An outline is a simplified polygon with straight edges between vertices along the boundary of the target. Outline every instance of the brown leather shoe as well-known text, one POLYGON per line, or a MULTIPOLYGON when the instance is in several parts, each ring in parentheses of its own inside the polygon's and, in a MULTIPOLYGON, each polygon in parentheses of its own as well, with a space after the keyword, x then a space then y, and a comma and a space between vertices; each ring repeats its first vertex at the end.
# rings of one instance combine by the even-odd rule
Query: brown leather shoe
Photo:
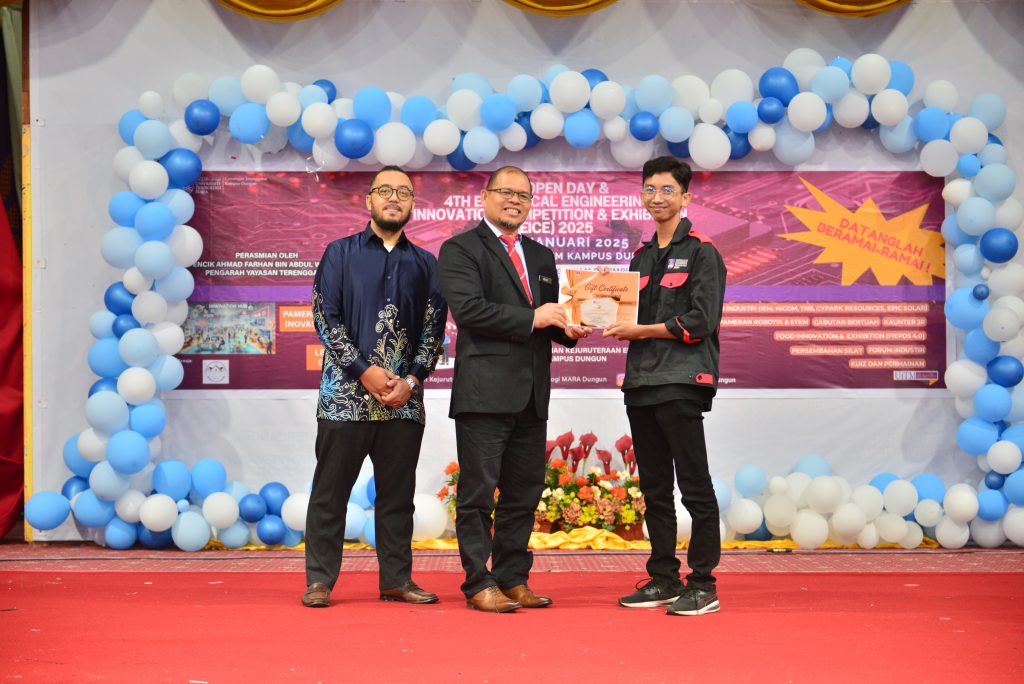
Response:
POLYGON ((518 603, 524 608, 541 608, 546 607, 552 604, 552 599, 545 596, 538 596, 524 583, 501 591, 508 598, 518 603))
POLYGON ((487 612, 503 613, 513 611, 521 607, 519 603, 509 598, 496 586, 491 586, 482 590, 473 596, 467 599, 467 607, 477 610, 487 612))
POLYGON ((301 602, 305 607, 316 608, 328 607, 330 604, 330 590, 324 582, 316 582, 309 585, 302 597, 301 602))
POLYGON ((414 604, 429 604, 438 602, 438 595, 424 590, 411 580, 408 580, 403 586, 389 589, 382 589, 380 592, 380 600, 385 601, 391 601, 404 602, 414 604))

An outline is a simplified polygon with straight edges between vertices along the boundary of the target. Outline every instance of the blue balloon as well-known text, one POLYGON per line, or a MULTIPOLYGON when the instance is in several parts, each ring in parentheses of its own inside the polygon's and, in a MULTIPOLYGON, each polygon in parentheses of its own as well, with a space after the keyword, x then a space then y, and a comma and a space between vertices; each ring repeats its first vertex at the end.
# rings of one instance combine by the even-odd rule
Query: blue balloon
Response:
POLYGON ((996 213, 994 207, 990 201, 979 196, 973 196, 964 200, 957 209, 956 213, 958 225, 967 233, 975 235, 980 235, 994 226, 996 213))
POLYGON ((105 309, 94 312, 90 317, 89 322, 90 333, 98 339, 107 338, 115 336, 113 329, 113 324, 117 317, 116 315, 108 310, 105 309))
POLYGON ((213 133, 219 127, 221 112, 215 103, 207 99, 200 99, 192 102, 185 108, 184 119, 187 129, 195 135, 204 136, 213 133))
POLYGON ((65 441, 62 452, 63 460, 68 469, 77 476, 81 478, 88 478, 93 467, 95 467, 95 462, 85 459, 81 454, 77 446, 79 434, 74 434, 65 441))
POLYGON ((917 491, 919 501, 927 499, 933 500, 941 504, 943 500, 945 492, 945 485, 941 478, 936 474, 929 472, 923 472, 912 479, 911 482, 917 491))
POLYGON ((121 226, 134 227, 136 214, 147 202, 130 191, 122 191, 115 194, 108 203, 108 214, 114 222, 121 226))
POLYGON ((114 337, 97 340, 91 347, 88 354, 88 366, 97 376, 114 378, 129 367, 123 362, 118 351, 118 340, 114 337))
POLYGON ((986 487, 990 489, 997 490, 1002 488, 1005 482, 1006 476, 1003 475, 994 471, 989 471, 984 477, 983 481, 986 487))
POLYGON ((850 84, 850 76, 838 66, 826 66, 818 71, 811 79, 811 91, 818 95, 827 103, 834 103, 847 94, 850 84))
POLYGON ((1024 505, 1024 469, 1020 469, 1008 475, 1005 480, 1002 491, 1010 503, 1019 506, 1024 505))
POLYGON ((757 109, 758 117, 764 122, 768 124, 774 124, 780 121, 785 115, 785 105, 778 99, 774 97, 764 97, 758 105, 757 109))
POLYGON ((979 159, 983 167, 993 164, 1005 164, 1008 160, 1008 152, 1006 148, 1000 144, 988 143, 978 154, 979 159))
POLYGON ((448 163, 455 169, 459 171, 468 171, 474 168, 476 164, 466 156, 463 145, 466 136, 463 134, 458 147, 451 153, 447 157, 448 163))
POLYGON ((767 484, 767 477, 763 470, 758 466, 753 464, 748 464, 741 467, 737 472, 735 476, 734 481, 736 488, 744 497, 752 498, 758 496, 765 488, 767 484))
POLYGON ((628 122, 640 109, 635 98, 635 92, 632 87, 623 85, 623 89, 626 96, 626 102, 623 109, 619 115, 628 122))
POLYGON ((530 124, 530 112, 523 112, 517 116, 516 121, 520 126, 522 126, 527 136, 527 141, 524 149, 529 149, 538 144, 542 139, 534 133, 530 124))
POLYGON ((958 271, 966 275, 978 274, 984 265, 984 257, 981 251, 977 245, 971 243, 958 246, 954 251, 953 260, 958 271))
POLYGON ((571 70, 566 66, 559 63, 548 68, 543 75, 543 81, 548 87, 556 76, 563 72, 571 70))
POLYGON ((569 145, 575 148, 587 148, 596 142, 600 134, 601 124, 597 116, 590 109, 583 109, 566 116, 564 124, 564 135, 569 145))
POLYGON ((322 89, 326 93, 328 103, 333 102, 337 96, 337 89, 334 83, 327 79, 318 79, 311 84, 322 89))
POLYGON ((370 517, 366 519, 363 531, 363 535, 366 539, 368 544, 373 547, 376 547, 375 528, 375 517, 370 517))
POLYGON ((303 110, 315 103, 328 103, 329 101, 327 92, 322 88, 316 85, 307 85, 302 88, 296 96, 303 110))
POLYGON ((978 517, 986 521, 993 521, 1001 519, 1006 513, 1008 508, 1008 500, 1004 493, 998 490, 989 489, 978 492, 978 500, 979 504, 978 517))
POLYGON ((166 494, 176 501, 188 496, 191 486, 191 477, 187 465, 178 459, 169 459, 156 465, 152 474, 154 490, 158 493, 166 494))
POLYGON ((891 75, 887 88, 897 90, 905 95, 909 95, 914 86, 915 80, 913 70, 906 63, 896 60, 889 60, 891 75))
POLYGON ((143 240, 135 229, 118 225, 107 231, 101 240, 100 250, 102 258, 109 264, 117 268, 129 268, 134 265, 134 257, 138 247, 142 244, 143 240))
POLYGON ((420 95, 416 95, 407 99, 401 109, 401 121, 413 131, 417 136, 421 136, 426 127, 438 117, 437 107, 430 98, 420 95))
MULTIPOLYGON (((965 117, 963 115, 955 112, 947 113, 946 116, 950 131, 954 123, 965 117)), ((947 130, 947 133, 942 137, 946 140, 950 140, 950 134, 947 130)))
POLYGON ((247 101, 241 86, 240 78, 224 76, 214 80, 210 86, 208 95, 210 100, 215 104, 222 116, 230 117, 236 109, 246 103, 247 101))
POLYGON ((965 178, 972 178, 977 175, 981 168, 981 163, 976 154, 965 154, 959 158, 956 169, 959 174, 965 178))
POLYGON ((152 278, 161 278, 168 274, 175 267, 175 257, 168 244, 161 240, 149 240, 140 245, 135 254, 135 265, 143 275, 152 278))
POLYGON ((998 356, 1000 348, 1000 344, 992 340, 985 335, 983 329, 979 327, 969 331, 966 335, 964 341, 964 351, 967 358, 976 363, 983 365, 987 364, 998 356))
POLYGON ((147 548, 157 550, 169 547, 173 542, 173 538, 171 529, 164 530, 160 532, 154 532, 141 525, 138 530, 138 541, 147 548))
POLYGON ((884 493, 886 487, 892 482, 898 479, 900 479, 899 476, 892 473, 882 473, 877 475, 870 480, 868 484, 874 487, 884 493))
POLYGON ((118 127, 119 134, 123 142, 127 145, 134 145, 134 133, 138 126, 149 119, 137 109, 133 109, 124 113, 119 120, 118 127))
POLYGON ((1008 198, 1012 194, 1016 184, 1016 175, 1010 167, 1001 163, 988 164, 978 172, 974 182, 974 188, 978 196, 992 202, 999 202, 1008 198))
MULTIPOLYGON (((301 124, 301 119, 287 128, 287 137, 290 145, 299 152, 310 153, 312 149, 315 139, 304 130, 301 124)), ((338 128, 342 125, 340 121, 338 128)))
POLYGON ((168 206, 158 202, 148 202, 138 210, 135 216, 134 226, 143 240, 162 240, 169 236, 173 230, 175 223, 174 214, 168 206))
POLYGON ((149 120, 140 124, 135 130, 133 137, 134 145, 146 159, 157 159, 168 153, 174 144, 174 139, 169 130, 168 126, 159 120, 149 120))
POLYGON ((205 458, 196 462, 192 469, 192 488, 203 498, 213 493, 222 491, 227 483, 227 476, 225 467, 216 458, 205 458))
POLYGON ((370 124, 360 119, 348 119, 339 123, 335 131, 335 144, 341 154, 351 159, 357 159, 363 157, 372 150, 374 142, 374 134, 370 124))
MULTIPOLYGON (((176 148, 160 159, 160 163, 164 166, 168 174, 170 188, 175 189, 185 188, 192 185, 200 178, 202 171, 202 162, 198 155, 189 149, 181 148, 176 148)), ((238 114, 237 109, 232 119, 238 114)), ((175 223, 184 223, 179 220, 175 223)))
POLYGON ((815 139, 813 134, 801 131, 793 127, 787 120, 783 120, 776 128, 776 141, 772 151, 776 158, 781 162, 788 165, 795 165, 807 161, 813 153, 815 148, 815 139))
POLYGON ((766 521, 762 520, 761 526, 754 532, 743 535, 745 539, 757 541, 770 541, 773 537, 772 533, 768 530, 766 521))
POLYGON ((812 132, 816 133, 825 132, 834 121, 833 112, 833 108, 831 104, 826 104, 826 115, 821 125, 812 132))
MULTIPOLYGON (((353 100, 353 110, 356 118, 369 125, 371 129, 375 130, 390 120, 392 105, 386 92, 379 88, 371 86, 360 89, 356 94, 353 100)), ((337 146, 341 151, 341 144, 337 146)))
POLYGON ((746 134, 738 133, 726 126, 723 130, 726 134, 730 143, 730 159, 739 159, 745 157, 752 149, 746 134))
POLYGON ((1008 414, 1012 406, 1012 399, 1008 390, 1000 384, 986 384, 977 390, 973 399, 973 405, 978 417, 991 422, 1002 421, 1008 414))
POLYGON ((303 539, 303 533, 290 528, 285 525, 285 535, 282 541, 280 542, 282 546, 293 548, 297 546, 303 539))
POLYGON ((183 551, 192 552, 205 548, 211 538, 211 529, 209 523, 199 513, 187 510, 179 515, 171 529, 172 538, 175 545, 183 551))
POLYGON ((1008 355, 997 356, 987 363, 987 369, 989 376, 996 385, 1003 387, 1013 387, 1019 384, 1024 377, 1024 365, 1018 358, 1008 355))
POLYGON ((153 289, 171 303, 185 300, 193 293, 195 285, 194 277, 188 269, 181 266, 175 266, 167 275, 155 281, 153 289))
POLYGON ((716 477, 712 477, 712 482, 719 510, 720 511, 725 511, 731 503, 732 497, 731 489, 726 481, 716 477))
POLYGON ((999 96, 992 93, 985 93, 976 97, 970 104, 968 115, 977 118, 983 122, 988 130, 992 131, 998 128, 1003 123, 1006 113, 1006 105, 1003 99, 999 96))
POLYGON ((695 123, 692 114, 683 107, 672 106, 665 110, 659 117, 659 132, 668 143, 686 141, 694 131, 695 123))
POLYGON ((117 315, 131 313, 131 306, 135 296, 125 288, 122 282, 115 282, 108 287, 104 294, 104 302, 108 310, 117 315))
POLYGON ((941 233, 945 241, 954 246, 958 246, 972 242, 976 242, 978 238, 963 231, 959 226, 955 213, 949 213, 943 221, 941 228, 941 233))
POLYGON ((162 392, 173 390, 182 382, 184 375, 184 369, 182 363, 176 357, 168 355, 161 355, 154 362, 146 367, 153 375, 156 381, 157 389, 162 392))
POLYGON ((583 71, 582 74, 587 80, 591 90, 600 83, 609 80, 606 74, 602 71, 595 68, 590 68, 583 71))
POLYGON ((129 475, 137 473, 144 469, 149 462, 151 456, 148 442, 144 436, 131 430, 122 430, 111 437, 107 447, 107 457, 113 469, 122 474, 129 475))
POLYGON ((1014 257, 1018 249, 1018 239, 1013 231, 1003 228, 992 228, 984 233, 981 238, 979 244, 980 253, 988 260, 997 263, 1004 263, 1014 257))
POLYGON ((669 142, 667 146, 669 153, 680 158, 689 158, 689 143, 688 139, 677 143, 669 142))
POLYGON ((640 111, 632 116, 629 121, 629 129, 634 138, 641 141, 647 141, 652 139, 659 133, 659 122, 657 117, 652 113, 645 111, 640 111))
POLYGON ((973 296, 973 288, 964 287, 956 290, 946 299, 944 309, 947 320, 954 326, 966 330, 970 330, 980 327, 991 306, 987 300, 980 301, 973 296))
POLYGON ((87 396, 91 396, 96 393, 102 391, 106 391, 117 392, 117 384, 116 379, 107 377, 99 379, 91 385, 87 396))
POLYGON ((127 331, 142 327, 140 323, 130 314, 121 314, 115 318, 111 328, 117 338, 119 338, 124 335, 127 331))
POLYGON ((543 101, 544 89, 542 83, 533 76, 521 74, 511 79, 506 89, 506 94, 514 101, 519 112, 529 112, 536 108, 543 101))
POLYGON ((61 491, 61 495, 65 497, 70 501, 77 494, 89 488, 89 483, 87 477, 78 476, 74 476, 67 479, 63 485, 61 491))
POLYGON ((914 128, 914 118, 906 116, 894 126, 881 126, 879 130, 880 141, 885 149, 894 154, 900 154, 913 150, 918 141, 914 128))
POLYGON ((186 224, 193 217, 195 206, 194 201, 189 193, 179 188, 171 188, 158 198, 157 201, 168 206, 174 215, 176 224, 186 224))
POLYGON ((243 483, 236 481, 229 481, 223 490, 229 494, 238 502, 240 502, 242 498, 250 493, 249 489, 243 483))
POLYGON ((241 105, 232 113, 229 119, 229 128, 232 135, 242 143, 251 144, 257 143, 265 137, 269 131, 270 122, 264 105, 249 102, 241 105))
POLYGON ((367 518, 363 508, 351 502, 347 502, 344 538, 351 540, 358 539, 364 530, 367 518))
POLYGON ((104 539, 108 547, 113 549, 120 550, 128 549, 134 546, 138 538, 138 525, 127 522, 115 516, 104 528, 104 539))
POLYGON ((100 499, 91 489, 82 492, 77 498, 72 508, 76 519, 79 523, 87 527, 94 528, 105 526, 115 515, 114 502, 100 499))
POLYGON ((263 518, 267 512, 267 505, 264 499, 257 494, 246 494, 239 502, 240 517, 245 521, 250 523, 257 522, 263 518))
POLYGON ((999 439, 999 429, 995 424, 980 417, 972 417, 962 422, 958 427, 956 437, 957 443, 962 450, 969 454, 976 455, 982 455, 987 453, 989 448, 999 439))
POLYGON ((95 429, 107 434, 112 434, 127 427, 129 415, 128 405, 121 396, 113 392, 98 392, 87 399, 85 406, 85 416, 88 423, 95 429))
POLYGON ((146 366, 153 362, 160 353, 159 345, 152 332, 143 328, 126 331, 120 339, 118 345, 120 357, 128 364, 134 366, 146 366))
POLYGON ((160 405, 153 403, 147 403, 132 408, 130 412, 130 429, 140 434, 147 439, 157 436, 163 431, 166 425, 166 416, 165 411, 160 405))
POLYGON ((248 524, 242 520, 238 520, 227 528, 223 529, 218 532, 218 538, 228 549, 237 549, 245 546, 249 543, 250 533, 248 524))
POLYGON ((950 122, 945 112, 936 107, 925 107, 915 116, 914 123, 914 129, 918 139, 924 142, 929 142, 933 140, 943 139, 949 132, 950 122))
POLYGON ((746 134, 755 128, 758 122, 758 117, 757 110, 752 103, 745 101, 737 101, 729 106, 726 112, 725 117, 726 123, 731 130, 737 133, 746 134))
POLYGON ((25 504, 24 512, 26 521, 33 527, 39 530, 50 530, 56 528, 66 520, 71 508, 70 502, 64 495, 49 491, 41 491, 34 494, 25 504))
POLYGON ((287 530, 283 521, 277 514, 268 514, 259 521, 257 528, 257 534, 260 540, 269 546, 281 544, 285 538, 287 530))
POLYGON ((515 120, 517 111, 515 102, 510 96, 499 94, 491 94, 484 99, 480 107, 480 117, 482 124, 492 131, 499 132, 508 128, 515 120))
POLYGON ((771 67, 763 73, 759 80, 758 88, 763 98, 777 98, 783 105, 788 106, 790 102, 800 91, 799 85, 795 76, 789 70, 782 67, 771 67))
POLYGON ((494 92, 493 88, 487 79, 483 75, 473 72, 462 72, 453 77, 451 88, 452 92, 465 89, 471 90, 479 95, 482 99, 486 98, 494 92))
POLYGON ((879 122, 878 122, 870 111, 870 104, 874 97, 873 95, 868 97, 869 103, 869 111, 866 120, 862 123, 860 127, 866 130, 874 130, 879 128, 880 126, 879 122))
POLYGON ((640 80, 633 92, 638 107, 643 111, 658 116, 672 105, 674 97, 674 90, 669 81, 660 75, 649 75, 640 80))
POLYGON ((466 158, 475 163, 486 163, 493 160, 497 155, 500 149, 500 140, 494 132, 483 126, 476 126, 465 134, 462 141, 463 148, 466 158))
POLYGON ((367 500, 372 507, 375 502, 377 494, 375 484, 375 477, 371 476, 367 482, 366 487, 366 496, 367 500))
POLYGON ((798 472, 803 473, 813 478, 821 476, 827 476, 831 474, 831 468, 826 459, 819 455, 815 454, 811 454, 800 457, 796 462, 793 468, 793 472, 798 472))
POLYGON ((841 69, 846 73, 848 77, 852 75, 852 68, 853 62, 847 58, 843 57, 835 57, 829 62, 828 66, 833 66, 841 69))
POLYGON ((975 285, 972 289, 972 294, 975 298, 979 300, 983 300, 988 298, 990 294, 990 288, 986 285, 981 284, 975 285))
POLYGON ((269 482, 260 489, 259 494, 267 504, 267 509, 270 514, 276 515, 280 515, 281 509, 284 502, 288 497, 290 493, 287 487, 279 482, 269 482))

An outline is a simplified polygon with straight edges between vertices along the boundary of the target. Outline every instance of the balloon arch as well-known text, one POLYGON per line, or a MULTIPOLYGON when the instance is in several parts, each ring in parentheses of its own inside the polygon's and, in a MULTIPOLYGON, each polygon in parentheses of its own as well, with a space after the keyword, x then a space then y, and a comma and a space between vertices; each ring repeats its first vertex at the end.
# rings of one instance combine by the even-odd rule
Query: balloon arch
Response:
MULTIPOLYGON (((191 468, 175 458, 156 462, 167 417, 157 393, 177 387, 184 375, 178 359, 193 281, 189 269, 202 255, 202 237, 187 224, 195 208, 187 189, 201 177, 203 146, 223 131, 262 154, 290 147, 313 160, 313 170, 338 171, 352 160, 418 169, 443 156, 458 171, 493 161, 501 149, 516 153, 561 136, 574 148, 589 148, 605 138, 617 163, 635 169, 651 156, 660 137, 673 155, 690 157, 696 166, 712 171, 753 152, 770 152, 785 165, 801 164, 813 155, 816 135, 835 125, 878 132, 882 146, 896 155, 918 149, 923 171, 947 180, 942 196, 951 208, 940 231, 953 250, 956 286, 945 303, 947 319, 962 338, 963 355, 948 367, 945 378, 962 419, 956 441, 984 473, 978 488, 962 483, 948 487, 932 472, 908 480, 886 472, 853 489, 820 457, 801 458, 790 475, 769 477, 756 465, 746 465, 735 474, 736 501, 727 482, 716 481, 725 532, 757 540, 789 535, 800 547, 819 547, 829 540, 871 548, 883 541, 914 549, 927 533, 943 546, 1024 544, 1024 393, 1019 384, 1024 376, 1024 268, 1015 231, 1024 218, 1006 148, 994 134, 1006 116, 1004 101, 994 93, 976 96, 965 113, 959 113, 957 87, 940 79, 925 86, 922 107, 907 100, 916 80, 909 65, 873 54, 827 61, 817 52, 801 47, 754 81, 741 69, 724 70, 709 83, 689 74, 671 81, 652 74, 631 87, 610 80, 600 71, 551 67, 541 78, 518 74, 498 93, 482 74, 459 73, 443 106, 422 95, 405 96, 369 86, 344 99, 326 78, 307 85, 282 81, 272 68, 261 64, 208 83, 196 74, 183 75, 173 84, 173 99, 185 112, 168 124, 162 95, 148 90, 117 124, 124 146, 114 157, 114 171, 129 187, 109 200, 109 214, 115 225, 101 238, 101 254, 109 265, 126 270, 105 292, 104 306, 90 318, 89 368, 98 376, 85 403, 86 428, 67 439, 62 456, 72 475, 60 492, 38 492, 26 503, 26 521, 41 531, 62 525, 72 510, 83 536, 117 549, 135 545, 199 550, 215 538, 228 547, 299 543, 309 493, 290 493, 281 483, 268 483, 256 494, 228 477, 217 459, 202 459, 191 468)), ((417 495, 416 536, 439 537, 448 519, 434 496, 417 495)), ((349 506, 360 511, 373 504, 373 482, 358 484, 349 506)), ((364 525, 353 523, 345 536, 373 540, 372 517, 364 525)))

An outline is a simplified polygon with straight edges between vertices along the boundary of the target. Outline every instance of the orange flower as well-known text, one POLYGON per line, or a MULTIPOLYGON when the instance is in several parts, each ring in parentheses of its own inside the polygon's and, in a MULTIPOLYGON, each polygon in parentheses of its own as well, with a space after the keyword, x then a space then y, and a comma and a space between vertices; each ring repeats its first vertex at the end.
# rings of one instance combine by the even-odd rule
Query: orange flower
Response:
POLYGON ((572 475, 568 473, 561 473, 559 476, 559 485, 564 486, 568 484, 572 479, 572 475))
POLYGON ((608 481, 612 479, 612 476, 609 474, 602 474, 598 476, 598 481, 608 481))
POLYGON ((550 461, 550 465, 553 469, 558 470, 562 469, 565 465, 565 461, 561 458, 557 458, 550 461))
POLYGON ((588 487, 582 487, 579 491, 578 495, 580 499, 585 501, 589 501, 593 500, 594 496, 592 488, 588 487))
POLYGON ((611 491, 612 495, 616 498, 621 500, 625 499, 627 495, 627 491, 624 487, 618 486, 620 487, 614 487, 611 491))
POLYGON ((576 484, 581 487, 587 485, 587 479, 583 477, 577 477, 576 480, 576 484))
POLYGON ((437 498, 443 500, 449 493, 449 489, 447 486, 443 486, 437 493, 437 498))
POLYGON ((446 466, 445 471, 445 475, 450 475, 455 472, 460 470, 460 466, 456 461, 452 461, 446 466))

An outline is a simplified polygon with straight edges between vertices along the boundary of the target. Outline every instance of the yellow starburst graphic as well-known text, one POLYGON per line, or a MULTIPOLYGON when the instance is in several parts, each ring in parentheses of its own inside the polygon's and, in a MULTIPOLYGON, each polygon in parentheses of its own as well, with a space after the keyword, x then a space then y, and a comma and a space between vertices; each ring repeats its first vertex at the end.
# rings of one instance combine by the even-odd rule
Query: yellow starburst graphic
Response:
POLYGON ((914 285, 932 285, 934 278, 945 278, 945 254, 941 233, 920 228, 928 203, 888 220, 871 198, 853 212, 831 198, 827 194, 801 178, 801 181, 822 207, 821 211, 786 205, 788 209, 808 228, 810 232, 784 234, 779 237, 823 247, 822 253, 815 259, 815 263, 842 263, 842 285, 852 285, 870 268, 880 285, 897 285, 904 276, 914 285))

